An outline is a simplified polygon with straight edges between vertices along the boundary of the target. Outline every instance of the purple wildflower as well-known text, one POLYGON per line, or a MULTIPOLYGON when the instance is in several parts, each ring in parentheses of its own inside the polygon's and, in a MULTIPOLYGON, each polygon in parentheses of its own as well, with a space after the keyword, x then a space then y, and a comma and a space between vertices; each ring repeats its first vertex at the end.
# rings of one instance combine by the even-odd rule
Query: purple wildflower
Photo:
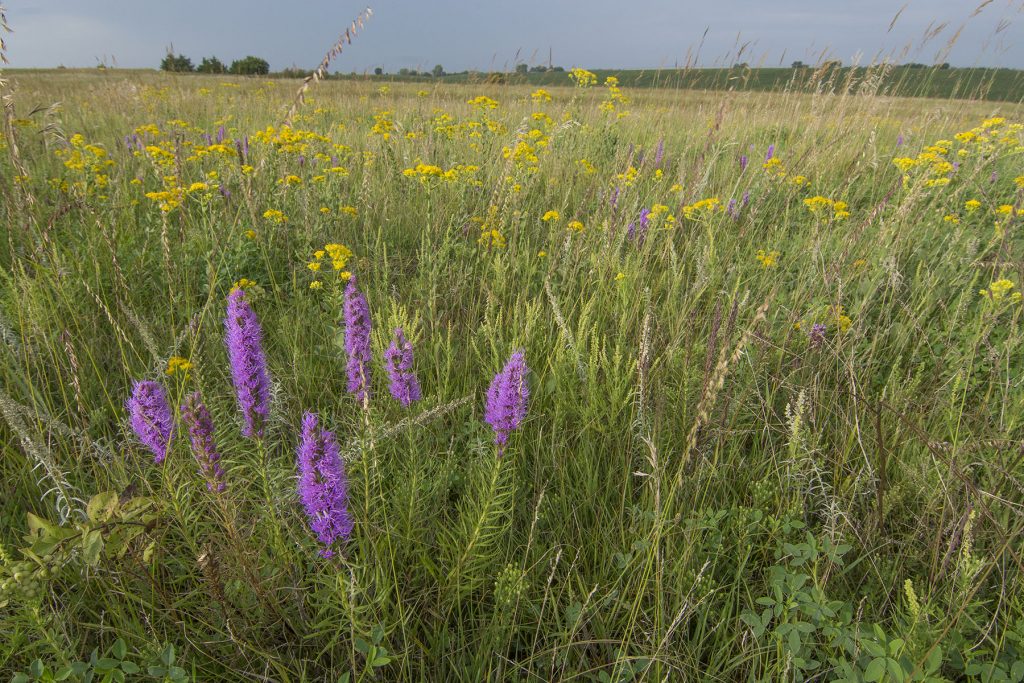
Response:
POLYGON ((521 349, 514 352, 502 371, 495 376, 487 391, 485 411, 485 421, 491 426, 495 433, 494 441, 498 448, 499 457, 503 455, 510 432, 519 427, 526 415, 529 391, 525 376, 529 370, 524 360, 524 351, 521 349))
POLYGON ((220 188, 220 193, 225 200, 229 200, 232 194, 225 186, 221 185, 220 188))
POLYGON ((215 441, 213 423, 209 412, 201 400, 199 392, 195 392, 187 396, 181 407, 182 418, 187 427, 190 438, 192 452, 200 467, 201 472, 206 480, 208 490, 212 491, 223 492, 227 486, 224 482, 224 472, 219 462, 220 458, 215 441))
POLYGON ((209 146, 213 144, 213 140, 211 135, 208 133, 204 133, 203 136, 204 142, 205 142, 207 146, 209 146))
POLYGON ((164 388, 158 382, 145 380, 134 383, 131 397, 125 403, 130 415, 130 424, 139 439, 154 455, 154 464, 160 464, 164 460, 170 442, 172 430, 172 414, 164 388))
POLYGON ((990 179, 990 183, 995 183, 997 180, 997 172, 993 170, 990 179))
POLYGON ((742 206, 744 207, 749 203, 750 199, 750 191, 748 190, 746 191, 745 191, 742 197, 742 206))
POLYGON ((663 159, 664 155, 664 139, 660 138, 657 145, 656 150, 654 162, 655 167, 659 167, 663 159))
POLYGON ((896 141, 896 146, 899 147, 903 145, 904 141, 904 139, 902 133, 900 133, 897 138, 896 141))
POLYGON ((244 136, 242 140, 236 142, 236 147, 241 163, 245 165, 248 161, 249 145, 248 136, 244 136))
POLYGON ((355 275, 349 281, 345 289, 343 309, 345 330, 344 331, 344 340, 347 357, 347 390, 354 394, 358 401, 365 404, 369 397, 371 349, 370 344, 371 321, 369 309, 365 296, 357 288, 355 275))
POLYGON ((239 406, 244 418, 243 436, 262 438, 265 423, 269 415, 270 383, 265 355, 262 346, 262 329, 254 311, 245 296, 245 291, 240 288, 233 290, 228 297, 227 314, 225 320, 225 336, 233 381, 239 406))
POLYGON ((636 239, 640 245, 644 242, 650 221, 649 217, 651 212, 648 208, 643 208, 640 212, 638 220, 630 223, 627 228, 627 237, 630 241, 636 239))
POLYGON ((809 343, 811 348, 819 348, 825 340, 826 332, 826 326, 821 323, 814 323, 809 334, 809 343))
POLYGON ((739 164, 740 166, 741 172, 745 170, 748 164, 748 158, 745 154, 740 156, 739 164))
POLYGON ((334 435, 329 431, 320 428, 317 415, 308 411, 303 417, 301 441, 297 451, 297 463, 299 474, 298 493, 309 520, 310 527, 325 548, 320 551, 321 557, 330 558, 335 554, 330 546, 338 539, 347 540, 351 535, 354 524, 348 510, 348 488, 344 465, 334 435))
POLYGON ((421 398, 421 390, 416 376, 412 368, 413 362, 413 345, 405 338, 402 328, 396 328, 394 332, 394 338, 384 354, 387 372, 390 380, 390 394, 405 407, 409 407, 411 403, 421 398))
POLYGON ((731 198, 728 203, 727 208, 727 213, 733 220, 737 220, 739 218, 740 212, 737 206, 737 202, 735 198, 731 198))
POLYGON ((769 161, 773 158, 774 154, 775 146, 774 144, 770 144, 767 151, 765 158, 765 162, 769 161))
POLYGON ((216 137, 216 141, 218 144, 222 143, 226 138, 226 131, 224 126, 220 125, 217 132, 216 137))
POLYGON ((617 202, 620 192, 620 187, 615 187, 611 194, 610 199, 610 204, 613 209, 617 207, 617 202))

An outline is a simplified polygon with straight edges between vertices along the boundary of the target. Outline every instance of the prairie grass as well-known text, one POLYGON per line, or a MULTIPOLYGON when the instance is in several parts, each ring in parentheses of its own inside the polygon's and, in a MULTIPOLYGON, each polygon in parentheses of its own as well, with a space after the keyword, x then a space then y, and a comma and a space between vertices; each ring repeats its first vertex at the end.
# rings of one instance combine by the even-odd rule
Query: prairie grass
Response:
POLYGON ((178 680, 1020 680, 1024 674, 1024 597, 1021 593, 1024 454, 1020 287, 1024 286, 1022 107, 1015 104, 860 95, 627 90, 547 86, 551 101, 519 85, 316 83, 287 131, 278 127, 293 101, 296 82, 107 71, 98 73, 8 72, 12 107, 0 171, 0 413, 0 580, 0 671, 43 680, 47 671, 178 680), (301 416, 315 410, 341 442, 355 532, 334 558, 322 559, 297 499, 295 455, 301 416), (226 475, 223 495, 209 492, 180 425, 160 467, 130 431, 124 406, 134 379, 162 381, 174 406, 198 389, 210 409, 226 475), (223 340, 225 297, 241 279, 263 327, 272 384, 271 416, 262 442, 243 438, 223 340), (329 242, 345 245, 373 320, 372 394, 366 410, 346 392, 340 281, 330 266, 308 267, 329 242), (530 366, 528 415, 499 458, 483 415, 484 391, 518 347, 530 366), (389 397, 381 357, 398 325, 413 344, 423 399, 406 410, 389 397))

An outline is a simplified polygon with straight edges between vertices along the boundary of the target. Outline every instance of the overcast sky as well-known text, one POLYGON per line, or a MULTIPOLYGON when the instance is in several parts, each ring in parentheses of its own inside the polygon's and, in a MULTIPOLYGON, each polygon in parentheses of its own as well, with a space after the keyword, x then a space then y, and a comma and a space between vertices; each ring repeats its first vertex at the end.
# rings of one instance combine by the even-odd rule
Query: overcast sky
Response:
MULTIPOLYGON (((404 67, 428 70, 440 62, 447 70, 512 68, 515 62, 547 63, 550 47, 555 65, 597 68, 652 68, 686 64, 689 60, 705 67, 745 60, 753 65, 773 66, 799 60, 815 64, 822 52, 845 63, 868 63, 880 57, 919 62, 947 61, 956 66, 1003 66, 1024 68, 1024 0, 455 0, 380 0, 372 4, 374 13, 361 36, 332 64, 332 70, 361 72, 379 66, 390 72, 404 67), (924 41, 927 30, 946 25, 934 39, 924 41), (959 29, 960 34, 948 56, 942 50, 959 29), (736 55, 742 45, 747 45, 739 60, 736 55)), ((251 54, 267 59, 275 71, 290 66, 312 68, 364 4, 340 0, 173 0, 2 0, 14 34, 8 36, 8 57, 13 67, 94 66, 101 62, 122 67, 156 67, 169 46, 198 62, 202 56, 215 55, 225 62, 251 54)))

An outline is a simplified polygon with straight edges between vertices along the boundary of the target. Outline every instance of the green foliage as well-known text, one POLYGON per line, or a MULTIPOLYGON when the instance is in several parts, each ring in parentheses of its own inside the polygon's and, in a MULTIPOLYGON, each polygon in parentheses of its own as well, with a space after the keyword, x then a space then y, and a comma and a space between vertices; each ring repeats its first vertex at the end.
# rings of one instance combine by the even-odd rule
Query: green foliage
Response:
POLYGON ((265 75, 269 73, 269 63, 264 59, 251 55, 244 58, 232 61, 228 71, 229 73, 239 75, 265 75))
POLYGON ((161 70, 173 72, 193 72, 195 68, 190 58, 184 55, 168 53, 163 59, 160 66, 161 70))
POLYGON ((204 57, 199 65, 196 69, 197 72, 202 73, 220 74, 227 73, 228 69, 226 67, 217 57, 213 56, 214 57, 204 57))

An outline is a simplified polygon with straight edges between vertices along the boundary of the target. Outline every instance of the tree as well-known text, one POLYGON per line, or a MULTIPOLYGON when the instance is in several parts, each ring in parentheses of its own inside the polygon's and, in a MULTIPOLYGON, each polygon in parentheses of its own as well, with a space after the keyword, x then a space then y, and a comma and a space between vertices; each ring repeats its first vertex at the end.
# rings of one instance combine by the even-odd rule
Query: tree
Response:
POLYGON ((407 68, 404 68, 404 67, 399 69, 398 75, 404 77, 409 76, 411 71, 407 68))
POLYGON ((264 59, 250 55, 241 60, 234 60, 231 65, 229 70, 231 74, 248 75, 265 75, 269 73, 269 63, 264 59))
POLYGON ((806 68, 807 65, 803 62, 798 60, 799 61, 794 61, 791 66, 794 69, 799 69, 806 68))
POLYGON ((517 74, 524 74, 528 73, 528 65, 525 63, 520 63, 516 65, 515 70, 517 74))
POLYGON ((438 64, 433 67, 432 73, 434 77, 441 77, 445 75, 444 67, 440 64, 438 64))
POLYGON ((376 67, 374 70, 374 75, 378 76, 383 75, 383 68, 381 67, 376 67))
POLYGON ((191 60, 187 57, 183 55, 176 55, 169 52, 162 61, 160 66, 161 70, 172 72, 191 72, 195 70, 191 60))
POLYGON ((207 73, 222 74, 227 72, 227 68, 219 59, 214 56, 210 57, 204 57, 201 62, 196 71, 200 73, 207 73))

